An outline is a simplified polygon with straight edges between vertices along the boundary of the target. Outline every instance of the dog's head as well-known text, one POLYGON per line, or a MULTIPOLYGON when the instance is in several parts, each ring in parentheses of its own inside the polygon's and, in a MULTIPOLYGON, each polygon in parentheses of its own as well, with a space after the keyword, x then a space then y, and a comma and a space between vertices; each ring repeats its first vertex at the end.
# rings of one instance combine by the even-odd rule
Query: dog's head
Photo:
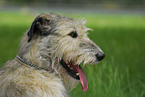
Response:
POLYGON ((33 43, 34 43, 37 48, 37 52, 35 52, 37 57, 37 61, 40 62, 44 61, 44 60, 49 62, 45 64, 42 65, 51 65, 52 70, 53 69, 60 74, 63 80, 67 80, 66 75, 72 80, 72 79, 76 80, 80 80, 80 81, 82 85, 82 90, 85 91, 87 90, 88 86, 87 80, 84 72, 81 66, 87 64, 96 64, 100 62, 105 56, 103 52, 94 42, 89 39, 87 35, 89 33, 86 31, 91 30, 85 26, 85 21, 82 19, 77 19, 79 20, 69 18, 54 14, 42 14, 37 17, 36 17, 27 33, 28 39, 28 43, 32 42, 33 43), (37 42, 33 41, 37 40, 37 42))

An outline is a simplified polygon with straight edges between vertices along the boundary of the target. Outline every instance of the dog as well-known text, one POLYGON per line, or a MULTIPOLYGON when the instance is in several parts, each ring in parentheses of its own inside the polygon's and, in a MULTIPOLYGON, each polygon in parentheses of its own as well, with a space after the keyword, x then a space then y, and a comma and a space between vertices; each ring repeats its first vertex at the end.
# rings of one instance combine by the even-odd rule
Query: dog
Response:
POLYGON ((15 59, 8 61, 0 71, 0 97, 69 97, 68 91, 73 89, 80 82, 82 86, 82 91, 86 91, 88 88, 88 84, 87 79, 83 70, 81 66, 85 66, 85 64, 96 64, 103 60, 105 56, 103 51, 92 41, 88 38, 87 34, 90 29, 85 26, 86 21, 83 19, 76 19, 70 18, 52 13, 47 14, 41 14, 35 18, 32 24, 29 29, 24 35, 21 41, 20 45, 18 49, 18 53, 15 59))

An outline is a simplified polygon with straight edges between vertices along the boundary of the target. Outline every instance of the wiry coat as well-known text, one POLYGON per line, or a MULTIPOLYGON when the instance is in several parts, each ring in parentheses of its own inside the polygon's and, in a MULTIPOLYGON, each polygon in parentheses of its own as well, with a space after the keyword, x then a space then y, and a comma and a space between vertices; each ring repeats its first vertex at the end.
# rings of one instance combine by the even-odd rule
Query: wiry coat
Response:
POLYGON ((86 32, 91 29, 85 27, 84 24, 85 22, 82 20, 77 20, 64 17, 54 14, 49 14, 47 15, 43 14, 36 17, 30 28, 25 34, 22 39, 21 43, 18 50, 18 55, 25 60, 40 67, 47 69, 49 71, 42 70, 38 70, 33 67, 32 67, 22 64, 14 59, 10 61, 7 62, 1 70, 0 73, 0 97, 68 97, 68 90, 72 89, 78 84, 78 80, 75 79, 71 77, 61 65, 59 61, 62 59, 67 62, 72 61, 72 59, 75 64, 79 64, 83 62, 84 64, 89 63, 93 63, 93 64, 97 63, 96 59, 95 54, 99 52, 102 52, 97 45, 90 40, 87 36, 86 32), (73 31, 79 32, 78 33, 79 38, 74 39, 67 35, 73 31))

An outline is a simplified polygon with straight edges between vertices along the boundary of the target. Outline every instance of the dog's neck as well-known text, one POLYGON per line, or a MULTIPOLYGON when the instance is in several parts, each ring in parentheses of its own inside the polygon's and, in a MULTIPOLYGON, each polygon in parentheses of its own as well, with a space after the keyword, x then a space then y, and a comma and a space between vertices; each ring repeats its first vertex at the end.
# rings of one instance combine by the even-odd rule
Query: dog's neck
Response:
POLYGON ((23 64, 23 65, 32 67, 38 70, 43 70, 48 71, 50 70, 40 67, 36 66, 38 65, 32 64, 30 63, 21 58, 18 54, 15 59, 21 64, 23 64))

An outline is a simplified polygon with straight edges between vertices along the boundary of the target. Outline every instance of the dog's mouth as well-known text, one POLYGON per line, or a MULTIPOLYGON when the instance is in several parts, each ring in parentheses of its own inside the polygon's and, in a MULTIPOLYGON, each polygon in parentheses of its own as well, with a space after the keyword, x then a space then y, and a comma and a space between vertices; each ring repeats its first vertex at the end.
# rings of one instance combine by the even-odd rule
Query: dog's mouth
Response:
POLYGON ((74 79, 79 80, 80 80, 82 87, 82 91, 86 91, 88 88, 88 84, 86 76, 81 66, 77 64, 75 64, 72 62, 66 62, 63 60, 60 61, 60 62, 62 66, 63 66, 70 76, 72 76, 74 79))

